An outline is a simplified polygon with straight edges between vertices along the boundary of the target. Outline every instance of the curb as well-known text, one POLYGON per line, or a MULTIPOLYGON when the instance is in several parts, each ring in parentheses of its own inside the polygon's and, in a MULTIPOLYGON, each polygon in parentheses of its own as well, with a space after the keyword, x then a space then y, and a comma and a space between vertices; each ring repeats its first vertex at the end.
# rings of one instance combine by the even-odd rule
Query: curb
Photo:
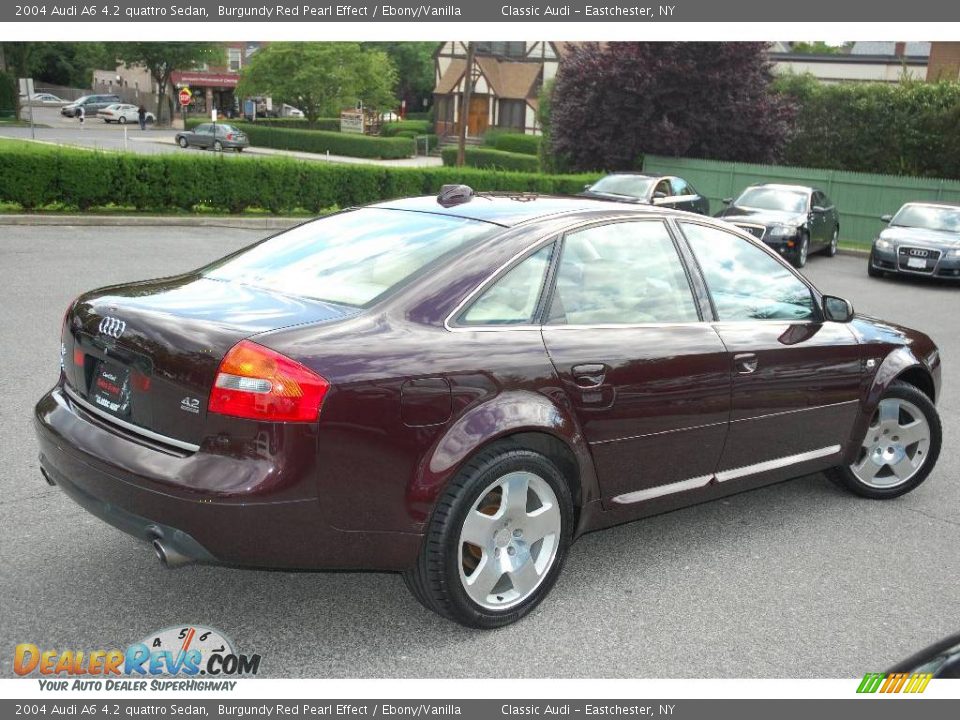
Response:
POLYGON ((848 248, 839 247, 837 250, 837 255, 842 255, 865 258, 870 255, 870 249, 848 248))
POLYGON ((0 226, 91 226, 114 227, 130 226, 134 227, 155 226, 218 227, 240 229, 280 230, 289 228, 312 219, 308 217, 296 218, 267 216, 263 217, 197 216, 151 216, 105 215, 0 214, 0 226))

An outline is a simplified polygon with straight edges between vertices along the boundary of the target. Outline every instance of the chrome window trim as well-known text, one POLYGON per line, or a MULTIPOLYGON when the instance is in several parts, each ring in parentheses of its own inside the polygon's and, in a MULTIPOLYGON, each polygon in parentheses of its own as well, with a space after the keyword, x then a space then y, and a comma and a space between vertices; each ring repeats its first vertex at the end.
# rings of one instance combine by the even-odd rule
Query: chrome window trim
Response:
POLYGON ((163 435, 123 420, 104 411, 82 398, 68 386, 64 385, 63 390, 70 400, 86 411, 135 434, 140 435, 151 440, 192 452, 200 451, 200 445, 190 443, 163 435))
POLYGON ((701 476, 668 484, 622 494, 612 498, 611 502, 618 504, 631 504, 668 495, 705 487, 713 482, 720 483, 791 466, 797 464, 827 457, 837 454, 841 451, 841 445, 837 444, 788 456, 715 473, 711 475, 701 476))

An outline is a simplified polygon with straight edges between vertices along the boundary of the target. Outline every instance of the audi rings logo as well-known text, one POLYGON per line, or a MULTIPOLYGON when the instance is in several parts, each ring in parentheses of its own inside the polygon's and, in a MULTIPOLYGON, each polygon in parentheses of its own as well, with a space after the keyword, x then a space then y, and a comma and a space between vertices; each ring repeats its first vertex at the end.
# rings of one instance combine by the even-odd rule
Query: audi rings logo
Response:
POLYGON ((921 249, 912 249, 909 251, 911 256, 920 257, 927 257, 929 253, 927 250, 921 249))
POLYGON ((115 338, 120 338, 126 327, 126 323, 123 321, 111 316, 106 316, 101 321, 98 327, 99 332, 104 335, 115 338))

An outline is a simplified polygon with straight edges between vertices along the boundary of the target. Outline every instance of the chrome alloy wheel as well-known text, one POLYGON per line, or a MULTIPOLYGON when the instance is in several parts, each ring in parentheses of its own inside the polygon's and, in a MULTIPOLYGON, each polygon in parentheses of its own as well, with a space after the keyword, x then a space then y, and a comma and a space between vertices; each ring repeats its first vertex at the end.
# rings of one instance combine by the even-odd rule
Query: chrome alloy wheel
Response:
POLYGON ((805 235, 801 240, 799 251, 799 264, 802 268, 806 263, 808 257, 809 247, 809 240, 805 235))
POLYGON ((928 456, 931 439, 930 427, 924 415, 917 406, 906 400, 898 398, 886 398, 881 401, 868 429, 857 461, 849 467, 852 473, 867 486, 880 489, 892 488, 907 482, 922 468, 928 456))
POLYGON ((552 488, 543 478, 529 471, 515 471, 498 478, 483 491, 466 516, 460 533, 459 552, 459 569, 461 582, 471 600, 486 609, 504 610, 521 603, 533 593, 547 575, 555 560, 561 534, 561 515, 558 500, 552 488))

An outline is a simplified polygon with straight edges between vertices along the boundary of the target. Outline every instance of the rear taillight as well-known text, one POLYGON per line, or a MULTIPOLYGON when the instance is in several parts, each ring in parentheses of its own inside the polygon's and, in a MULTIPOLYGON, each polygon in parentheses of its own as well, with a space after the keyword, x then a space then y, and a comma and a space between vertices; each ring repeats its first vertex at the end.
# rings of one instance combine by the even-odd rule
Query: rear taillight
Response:
POLYGON ((329 388, 329 383, 321 376, 289 358, 253 342, 245 340, 235 345, 226 355, 220 364, 208 405, 208 412, 259 420, 305 422, 317 420, 323 399, 329 388))
POLYGON ((234 137, 232 133, 228 133, 225 138, 229 141, 231 141, 235 138, 234 137))

